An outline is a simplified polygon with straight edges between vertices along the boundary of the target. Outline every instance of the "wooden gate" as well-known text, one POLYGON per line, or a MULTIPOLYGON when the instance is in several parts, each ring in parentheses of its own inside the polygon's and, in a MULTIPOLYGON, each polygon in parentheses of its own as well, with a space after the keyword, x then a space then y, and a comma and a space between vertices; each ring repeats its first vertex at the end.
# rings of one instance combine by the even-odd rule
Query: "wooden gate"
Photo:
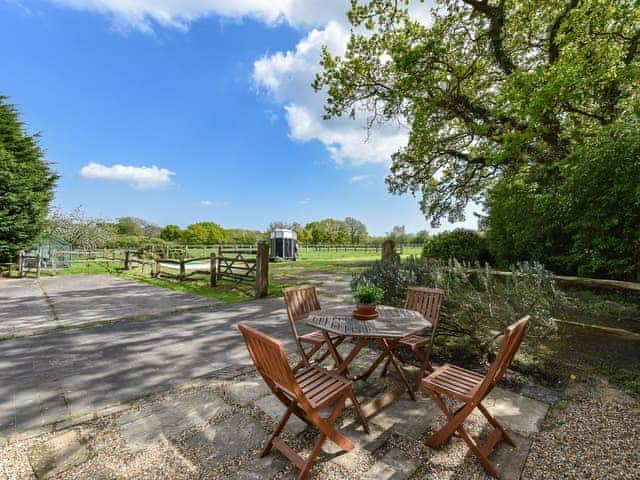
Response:
POLYGON ((253 258, 249 258, 244 255, 254 254, 254 251, 238 251, 232 256, 226 252, 219 250, 219 255, 211 254, 211 264, 213 268, 211 272, 211 286, 215 287, 220 280, 226 279, 239 282, 255 282, 256 290, 256 297, 262 297, 268 295, 268 271, 269 249, 268 243, 260 242, 253 258))
POLYGON ((257 261, 257 257, 252 259, 245 258, 242 254, 238 254, 234 257, 217 256, 217 279, 219 280, 225 278, 238 281, 245 281, 254 282, 256 277, 257 261))

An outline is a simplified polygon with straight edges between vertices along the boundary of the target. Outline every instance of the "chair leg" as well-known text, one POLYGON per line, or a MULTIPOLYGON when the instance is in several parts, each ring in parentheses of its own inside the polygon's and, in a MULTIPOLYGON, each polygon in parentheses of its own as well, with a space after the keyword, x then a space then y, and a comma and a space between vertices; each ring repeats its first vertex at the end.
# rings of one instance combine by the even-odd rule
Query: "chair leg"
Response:
POLYGON ((338 417, 343 410, 347 395, 343 395, 337 402, 329 418, 324 422, 315 411, 310 414, 311 419, 317 418, 316 426, 321 430, 318 436, 314 447, 305 461, 297 478, 299 480, 303 480, 308 474, 321 450, 323 444, 328 437, 346 451, 351 451, 354 447, 353 443, 346 437, 336 431, 334 425, 338 417))
POLYGON ((260 458, 266 456, 271 450, 273 443, 274 439, 279 436, 294 410, 296 406, 296 403, 292 401, 289 405, 285 413, 268 440, 260 454, 260 458))
POLYGON ((311 361, 314 354, 321 348, 322 344, 314 344, 311 349, 307 352, 301 347, 302 352, 301 355, 304 355, 304 359, 301 359, 299 363, 293 368, 294 372, 298 371, 301 368, 310 366, 312 362, 311 361))
POLYGON ((482 403, 479 403, 478 406, 479 410, 481 411, 488 421, 493 427, 501 432, 502 436, 506 443, 515 448, 518 448, 515 442, 512 438, 506 431, 490 413, 482 403))
POLYGON ((366 417, 363 412, 360 404, 357 399, 355 394, 352 388, 348 396, 351 400, 357 415, 366 433, 369 435, 370 431, 366 417))
POLYGON ((412 349, 417 358, 421 361, 421 365, 417 381, 414 387, 414 391, 417 391, 421 383, 421 381, 424 377, 427 370, 433 372, 434 370, 429 360, 430 356, 431 349, 429 348, 426 349, 425 353, 419 352, 419 349, 415 348, 417 349, 412 349))
POLYGON ((464 430, 461 425, 464 421, 473 410, 475 408, 473 404, 464 404, 462 408, 454 412, 449 408, 439 394, 431 390, 427 390, 430 395, 449 420, 447 424, 434 434, 427 440, 427 444, 433 448, 437 448, 445 442, 457 431, 464 430))
POLYGON ((327 348, 325 352, 319 357, 316 359, 315 363, 320 364, 328 357, 331 355, 331 352, 329 348, 327 348))
POLYGON ((449 419, 449 422, 442 428, 428 439, 426 444, 435 449, 446 441, 457 431, 481 463, 486 472, 493 477, 497 477, 497 471, 494 465, 489 461, 487 456, 490 451, 485 453, 478 445, 465 429, 463 423, 475 407, 472 403, 465 404, 455 412, 451 411, 439 394, 428 389, 430 395, 449 419))

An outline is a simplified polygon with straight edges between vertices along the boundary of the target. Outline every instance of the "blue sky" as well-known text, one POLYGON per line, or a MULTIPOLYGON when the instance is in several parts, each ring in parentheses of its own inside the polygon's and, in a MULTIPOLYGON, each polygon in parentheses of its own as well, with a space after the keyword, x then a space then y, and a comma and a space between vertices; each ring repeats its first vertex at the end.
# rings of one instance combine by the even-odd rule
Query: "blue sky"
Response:
POLYGON ((66 210, 82 205, 89 214, 109 218, 133 215, 161 224, 173 223, 181 225, 208 219, 227 227, 264 229, 271 220, 296 220, 303 223, 320 218, 354 216, 364 221, 372 234, 382 234, 403 223, 410 232, 429 227, 414 198, 389 195, 384 184, 390 152, 403 142, 406 132, 390 126, 374 133, 368 141, 361 122, 324 122, 320 119, 323 95, 313 93, 309 86, 321 44, 328 44, 334 52, 343 49, 348 29, 342 14, 348 1, 326 2, 320 13, 312 2, 247 0, 228 3, 215 0, 86 0, 29 1, 0 0, 0 92, 18 106, 30 132, 40 132, 47 157, 61 175, 55 202, 66 210))

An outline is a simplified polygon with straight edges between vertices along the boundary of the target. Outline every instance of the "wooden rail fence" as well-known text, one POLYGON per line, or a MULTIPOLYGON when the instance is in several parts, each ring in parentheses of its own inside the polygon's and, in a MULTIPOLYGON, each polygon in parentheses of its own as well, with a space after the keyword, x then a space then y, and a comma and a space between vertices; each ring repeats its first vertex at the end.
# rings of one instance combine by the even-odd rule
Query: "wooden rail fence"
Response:
POLYGON ((268 276, 269 254, 269 245, 265 242, 260 242, 255 250, 241 249, 228 250, 226 251, 220 249, 218 255, 212 254, 210 262, 211 264, 211 271, 210 282, 212 287, 217 286, 218 282, 223 279, 227 279, 240 282, 248 282, 255 283, 255 297, 263 297, 268 295, 268 276), (244 255, 255 255, 255 258, 248 258, 244 255))
MULTIPOLYGON (((383 244, 298 244, 298 251, 311 252, 338 252, 342 251, 346 252, 350 251, 357 252, 371 252, 380 253, 383 248, 383 244)), ((396 246, 396 253, 400 254, 404 254, 404 248, 421 248, 423 245, 403 245, 401 244, 396 246)))
MULTIPOLYGON (((251 283, 255 285, 255 297, 265 297, 268 293, 268 275, 269 245, 261 242, 256 249, 233 249, 233 256, 226 250, 219 250, 220 254, 213 253, 207 257, 174 259, 158 258, 154 261, 151 273, 152 277, 173 279, 181 281, 193 280, 196 275, 209 275, 209 282, 211 287, 216 287, 221 280, 230 280, 236 282, 251 283), (248 257, 254 255, 253 259, 248 257)), ((131 266, 136 262, 150 263, 127 254, 125 265, 131 266)))
POLYGON ((41 268, 41 259, 40 255, 31 256, 26 254, 23 250, 19 254, 19 260, 18 267, 19 277, 24 277, 31 271, 35 271, 36 278, 40 278, 41 268))

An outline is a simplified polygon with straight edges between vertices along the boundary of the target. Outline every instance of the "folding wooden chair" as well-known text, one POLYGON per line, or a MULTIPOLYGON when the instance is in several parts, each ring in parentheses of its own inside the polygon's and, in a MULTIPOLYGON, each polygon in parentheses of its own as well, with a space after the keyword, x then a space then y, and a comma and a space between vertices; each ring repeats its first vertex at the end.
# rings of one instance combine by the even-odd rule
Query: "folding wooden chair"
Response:
MULTIPOLYGON (((432 323, 431 335, 427 337, 420 335, 412 335, 405 337, 399 341, 398 345, 403 345, 409 347, 421 363, 421 367, 419 376, 414 388, 414 392, 419 386, 421 381, 425 374, 426 370, 433 371, 433 368, 429 362, 439 323, 441 309, 445 296, 444 290, 433 288, 413 287, 409 287, 404 308, 410 310, 419 312, 432 323)), ((387 359, 382 372, 382 376, 386 375, 391 359, 387 359)))
MULTIPOLYGON (((327 347, 327 351, 322 354, 318 359, 313 360, 313 356, 327 343, 323 334, 320 330, 316 330, 307 334, 299 335, 296 326, 297 321, 306 319, 311 312, 321 309, 315 286, 311 285, 303 285, 283 289, 283 295, 290 325, 298 351, 301 357, 301 361, 294 367, 294 372, 303 367, 307 367, 314 363, 320 363, 330 355, 334 356, 334 360, 338 365, 342 360, 339 356, 335 359, 335 354, 327 347), (309 351, 305 351, 303 343, 312 345, 309 351)), ((337 335, 330 335, 335 346, 338 346, 345 338, 337 335)))
POLYGON ((482 403, 484 399, 497 384, 511 363, 523 338, 529 319, 527 315, 506 329, 500 350, 485 377, 475 372, 447 364, 437 369, 422 381, 422 385, 449 419, 448 423, 428 439, 427 444, 434 448, 443 444, 457 431, 480 461, 487 473, 497 478, 497 469, 487 458, 501 438, 511 446, 516 447, 515 442, 482 403), (479 446, 464 428, 463 423, 476 407, 481 411, 493 428, 485 444, 479 446), (448 396, 464 404, 456 410, 452 411, 441 396, 448 396))
POLYGON ((345 405, 346 398, 350 398, 365 431, 369 433, 368 425, 353 391, 352 382, 317 365, 308 367, 295 375, 288 363, 282 344, 278 341, 244 324, 239 324, 239 328, 243 335, 250 354, 257 369, 273 393, 286 406, 286 411, 261 452, 261 456, 268 455, 273 445, 301 470, 297 479, 304 479, 318 456, 324 442, 328 438, 346 451, 352 450, 355 446, 347 437, 337 431, 334 425, 345 405), (279 435, 293 413, 308 424, 317 427, 320 431, 318 438, 306 461, 285 443, 279 435), (331 414, 326 420, 320 417, 319 412, 323 407, 334 404, 331 414))

